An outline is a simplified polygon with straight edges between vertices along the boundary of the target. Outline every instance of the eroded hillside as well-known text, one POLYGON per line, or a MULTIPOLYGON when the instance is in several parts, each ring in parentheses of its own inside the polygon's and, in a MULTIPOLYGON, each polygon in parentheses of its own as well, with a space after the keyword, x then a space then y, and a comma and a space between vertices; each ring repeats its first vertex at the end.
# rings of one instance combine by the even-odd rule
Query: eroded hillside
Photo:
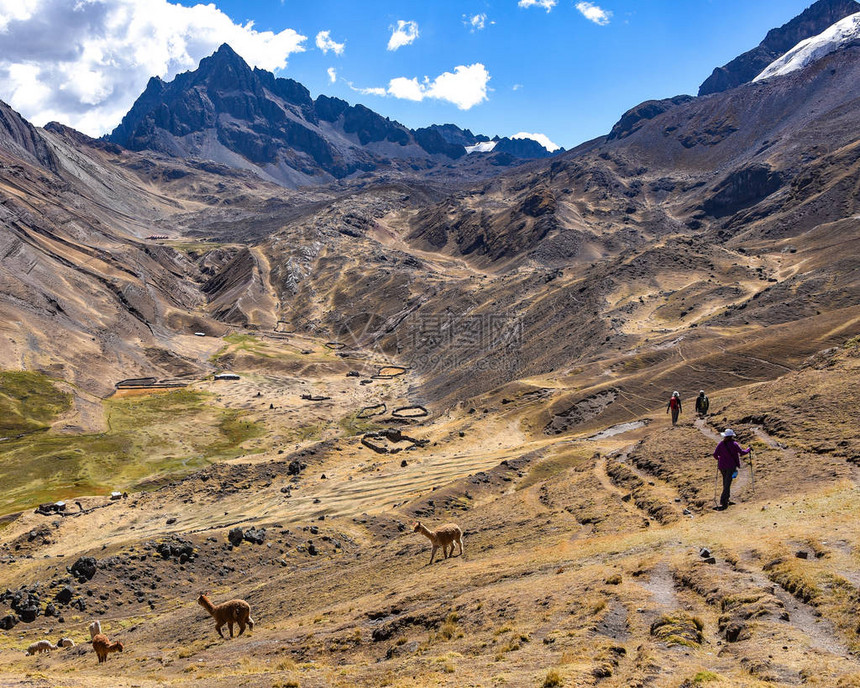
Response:
POLYGON ((857 112, 858 48, 851 45, 794 74, 702 98, 652 101, 629 111, 611 134, 558 157, 491 174, 488 159, 465 160, 449 173, 396 167, 349 176, 330 186, 291 192, 223 164, 119 148, 54 124, 38 130, 4 107, 0 135, 0 507, 0 684, 12 686, 416 686, 681 686, 860 685, 857 407, 860 303, 857 112), (717 512, 713 449, 727 426, 754 450, 735 483, 730 510, 717 512), (256 625, 237 640, 220 639, 196 596, 205 590, 216 602, 239 596, 250 603, 256 625), (465 553, 428 564, 430 543, 411 526, 417 519, 432 527, 455 520, 465 532, 465 553), (125 648, 99 666, 87 642, 92 619, 125 648), (66 636, 78 646, 33 657, 22 654, 30 642, 66 636), (678 389, 685 407, 677 427, 669 422, 665 402, 678 389), (703 387, 711 397, 710 416, 695 417, 693 397, 703 387))

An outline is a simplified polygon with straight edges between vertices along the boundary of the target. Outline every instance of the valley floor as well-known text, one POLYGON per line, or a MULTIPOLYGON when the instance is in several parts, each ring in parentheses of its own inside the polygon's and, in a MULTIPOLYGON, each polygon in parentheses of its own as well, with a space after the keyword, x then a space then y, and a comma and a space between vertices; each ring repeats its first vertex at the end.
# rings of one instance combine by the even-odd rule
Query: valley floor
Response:
POLYGON ((693 419, 688 410, 674 428, 661 408, 607 426, 599 413, 561 434, 549 434, 548 388, 530 384, 397 426, 420 445, 381 439, 394 452, 376 453, 360 442, 363 433, 394 425, 390 409, 410 404, 410 375, 374 380, 380 362, 337 357, 320 342, 301 344, 310 354, 290 352, 286 343, 234 338, 225 351, 242 377, 237 383, 198 382, 190 390, 207 395, 207 406, 244 413, 245 421, 265 425, 266 433, 242 440, 240 453, 179 478, 166 478, 115 502, 100 496, 81 497, 65 518, 23 512, 0 525, 2 588, 35 592, 42 606, 68 585, 71 600, 53 601, 58 614, 0 632, 0 686, 607 686, 814 686, 847 688, 860 685, 860 500, 860 438, 850 400, 860 364, 860 345, 854 340, 779 378, 713 393, 710 417, 693 419), (711 452, 725 425, 731 425, 755 451, 734 485, 735 506, 714 512, 715 470, 711 452), (239 638, 220 639, 196 597, 203 591, 219 602, 238 596, 248 601, 257 625, 239 638), (431 527, 454 520, 465 530, 465 554, 429 563, 430 543, 410 526, 416 519, 431 527), (87 626, 94 618, 125 650, 99 666, 89 644, 87 626), (77 646, 29 658, 22 651, 34 640, 73 637, 77 646), (83 555, 98 560, 95 576, 77 579, 66 570, 83 555), (264 532, 261 543, 230 544, 227 535, 234 528, 264 532), (389 415, 359 420, 359 409, 385 400, 389 415), (262 373, 261 353, 284 368, 262 373))

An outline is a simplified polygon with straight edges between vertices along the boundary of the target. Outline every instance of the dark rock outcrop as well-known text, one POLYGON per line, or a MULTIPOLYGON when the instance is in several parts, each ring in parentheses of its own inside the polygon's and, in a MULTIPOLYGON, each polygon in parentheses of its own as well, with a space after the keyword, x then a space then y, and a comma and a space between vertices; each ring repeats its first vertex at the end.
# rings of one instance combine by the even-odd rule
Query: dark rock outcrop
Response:
POLYGON ((96 572, 97 566, 97 562, 95 558, 91 557, 81 557, 71 566, 70 571, 73 575, 80 579, 88 580, 92 579, 96 572))
POLYGON ((845 17, 860 11, 860 4, 854 0, 818 0, 801 14, 782 26, 771 30, 757 47, 737 57, 725 65, 714 69, 710 77, 703 82, 698 91, 699 96, 722 92, 751 81, 772 62, 784 54, 801 41, 820 33, 833 24, 845 17))
POLYGON ((781 176, 766 165, 754 164, 732 172, 718 184, 713 195, 704 202, 702 208, 706 213, 715 217, 721 217, 732 214, 763 199, 778 189, 781 183, 781 176))
POLYGON ((433 130, 439 133, 445 141, 465 147, 481 142, 487 142, 491 139, 484 135, 478 134, 474 134, 468 129, 463 129, 454 124, 448 123, 441 125, 430 125, 427 129, 433 130))
POLYGON ((445 139, 439 131, 433 128, 416 129, 414 133, 416 142, 425 150, 432 154, 442 154, 455 159, 460 157, 466 154, 465 147, 461 144, 451 143, 445 139))
POLYGON ((37 163, 53 171, 57 171, 57 160, 55 155, 42 137, 34 127, 4 102, 0 101, 0 150, 4 150, 17 157, 21 157, 37 163))
POLYGON ((674 107, 692 100, 692 96, 686 95, 679 95, 674 97, 660 100, 651 100, 645 101, 625 112, 619 120, 612 128, 607 140, 621 139, 635 131, 643 121, 652 119, 674 107))
POLYGON ((563 152, 563 149, 551 152, 545 148, 538 142, 532 139, 526 138, 522 138, 512 139, 507 137, 499 139, 492 153, 508 154, 518 158, 545 158, 563 152))

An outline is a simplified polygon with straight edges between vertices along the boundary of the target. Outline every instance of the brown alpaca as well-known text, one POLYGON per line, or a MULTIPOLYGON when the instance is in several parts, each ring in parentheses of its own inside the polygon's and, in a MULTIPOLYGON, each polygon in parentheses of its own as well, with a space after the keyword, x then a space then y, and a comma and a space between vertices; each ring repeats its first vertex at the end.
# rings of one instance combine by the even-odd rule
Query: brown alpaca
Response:
POLYGON ((246 625, 253 631, 254 622, 250 615, 250 605, 243 600, 236 599, 214 606, 205 594, 201 594, 196 602, 206 609, 216 622, 216 630, 223 639, 222 627, 227 624, 229 629, 230 637, 234 637, 233 628, 234 622, 239 625, 239 637, 244 633, 246 625))
POLYGON ((413 532, 420 532, 430 540, 432 544, 431 558, 429 563, 432 564, 437 550, 441 545, 445 559, 454 554, 454 548, 455 542, 459 547, 459 553, 462 557, 463 551, 463 535, 460 527, 452 523, 441 526, 434 531, 430 531, 426 526, 417 521, 413 525, 413 532), (450 556, 448 549, 450 545, 450 556))
POLYGON ((115 652, 122 652, 124 648, 123 643, 118 641, 111 643, 106 635, 99 633, 94 636, 92 640, 93 647, 98 657, 98 663, 106 662, 108 654, 115 652))

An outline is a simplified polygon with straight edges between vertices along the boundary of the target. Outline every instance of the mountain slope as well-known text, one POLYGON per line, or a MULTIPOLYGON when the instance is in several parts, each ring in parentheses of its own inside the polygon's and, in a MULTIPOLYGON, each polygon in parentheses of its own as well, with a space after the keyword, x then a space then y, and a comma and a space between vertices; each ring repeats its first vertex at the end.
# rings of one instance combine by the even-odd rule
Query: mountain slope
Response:
POLYGON ((260 294, 260 265, 231 242, 204 255, 143 238, 155 234, 181 240, 184 227, 199 227, 201 209, 208 223, 216 222, 223 213, 256 215, 276 198, 279 205, 288 204, 284 188, 263 183, 255 176, 215 165, 197 166, 174 159, 131 153, 54 123, 38 131, 5 105, 0 104, 4 127, 0 134, 0 327, 5 345, 0 348, 0 369, 46 370, 65 379, 85 395, 105 396, 119 379, 144 376, 170 377, 180 374, 198 374, 210 366, 187 338, 194 331, 222 334, 227 328, 212 316, 243 326, 269 322, 259 314, 259 301, 271 312, 267 291, 260 294), (229 318, 222 305, 224 288, 212 282, 221 271, 231 269, 229 318))
POLYGON ((757 47, 737 57, 722 67, 715 68, 712 74, 701 85, 698 92, 700 96, 722 92, 752 80, 772 62, 781 56, 801 41, 816 35, 843 18, 860 11, 860 4, 854 0, 818 0, 799 15, 779 28, 772 29, 757 47))
MULTIPOLYGON (((860 290, 852 249, 860 234, 856 188, 860 177, 857 81, 860 77, 860 49, 853 47, 830 55, 785 79, 747 85, 708 98, 683 100, 650 118, 641 119, 620 138, 597 140, 546 163, 538 162, 433 202, 416 203, 408 188, 386 190, 386 203, 374 202, 373 187, 281 231, 266 245, 283 308, 281 319, 300 329, 346 335, 359 330, 360 340, 425 373, 424 399, 452 401, 465 389, 480 391, 574 365, 625 366, 626 352, 669 346, 680 335, 705 351, 726 336, 723 324, 751 333, 745 352, 760 346, 772 349, 764 328, 795 323, 816 346, 829 339, 837 320, 855 321, 860 290), (453 329, 459 325, 484 328, 502 314, 501 328, 514 327, 516 346, 465 346, 453 329), (420 334, 423 326, 442 330, 420 334), (348 240, 350 252, 336 248, 348 240), (831 245, 822 238, 835 231, 831 245)), ((788 367, 811 352, 794 338, 775 358, 788 367)), ((718 369, 737 365, 727 359, 718 369)))

